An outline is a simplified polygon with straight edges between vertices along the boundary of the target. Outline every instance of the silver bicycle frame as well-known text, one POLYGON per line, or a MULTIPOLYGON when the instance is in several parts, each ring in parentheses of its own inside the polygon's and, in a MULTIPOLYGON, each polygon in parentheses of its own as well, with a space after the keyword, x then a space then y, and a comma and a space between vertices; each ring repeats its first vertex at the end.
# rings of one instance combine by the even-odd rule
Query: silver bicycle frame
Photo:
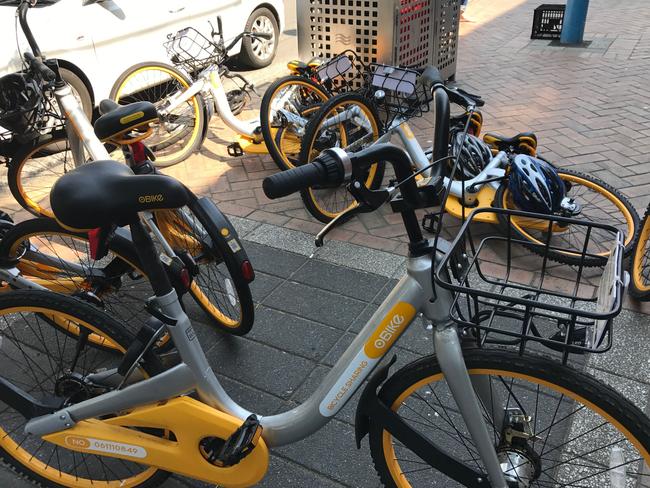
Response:
MULTIPOLYGON (((320 429, 346 404, 419 313, 434 324, 434 341, 436 353, 447 382, 486 468, 493 487, 507 488, 480 406, 464 362, 458 333, 454 322, 448 317, 453 295, 447 290, 432 287, 431 273, 433 264, 430 255, 408 259, 406 275, 402 278, 337 362, 314 393, 301 405, 287 412, 261 418, 264 439, 270 447, 296 442, 320 429)), ((172 291, 166 296, 154 298, 155 304, 164 314, 175 319, 177 325, 167 326, 180 355, 182 362, 161 374, 148 379, 73 405, 51 414, 32 419, 25 426, 26 433, 41 436, 65 430, 80 421, 164 400, 195 390, 202 402, 242 419, 247 418, 251 413, 236 403, 225 391, 212 370, 192 328, 191 322, 182 309, 176 293, 172 291)), ((481 398, 483 405, 500 405, 499 399, 481 398)), ((491 417, 499 416, 497 411, 491 417)))
POLYGON ((255 129, 260 125, 258 120, 241 121, 233 114, 228 103, 227 96, 216 67, 210 67, 202 72, 197 80, 186 90, 173 96, 168 102, 167 106, 158 111, 163 116, 189 100, 198 93, 210 93, 214 101, 218 113, 229 128, 238 133, 252 138, 256 137, 255 129))
POLYGON ((84 154, 84 149, 88 154, 90 160, 94 161, 111 159, 108 152, 102 143, 98 139, 80 104, 74 96, 69 85, 65 85, 56 89, 54 93, 57 101, 66 118, 65 125, 71 152, 76 166, 83 164, 87 161, 84 154))

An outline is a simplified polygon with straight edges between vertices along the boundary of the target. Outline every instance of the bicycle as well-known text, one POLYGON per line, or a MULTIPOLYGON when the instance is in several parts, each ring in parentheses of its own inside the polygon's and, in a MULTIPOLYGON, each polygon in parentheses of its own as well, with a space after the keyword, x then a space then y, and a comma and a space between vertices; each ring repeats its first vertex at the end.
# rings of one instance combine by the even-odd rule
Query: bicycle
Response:
POLYGON ((255 120, 241 121, 234 115, 221 79, 237 79, 243 84, 236 93, 230 92, 231 101, 236 102, 236 111, 243 109, 245 99, 254 88, 243 76, 229 72, 226 63, 229 58, 228 53, 242 38, 261 39, 270 39, 272 34, 264 32, 242 32, 233 39, 229 45, 225 47, 221 18, 217 16, 218 32, 212 28, 210 40, 192 27, 188 27, 168 36, 165 47, 174 66, 157 62, 143 62, 130 67, 118 77, 110 92, 110 98, 120 104, 147 101, 155 104, 160 120, 154 127, 154 133, 149 145, 156 156, 155 166, 167 167, 181 162, 199 149, 207 134, 208 124, 215 112, 219 114, 225 124, 239 135, 240 141, 229 145, 229 154, 237 156, 242 154, 242 145, 245 151, 265 153, 259 122, 255 120))
MULTIPOLYGON (((307 162, 319 151, 328 147, 340 147, 350 150, 390 141, 397 134, 423 178, 442 175, 447 171, 446 144, 424 152, 408 125, 408 119, 428 111, 431 101, 435 104, 435 141, 452 140, 449 133, 439 135, 441 118, 450 119, 450 108, 431 99, 431 88, 444 85, 435 67, 419 71, 375 64, 367 81, 367 94, 347 93, 330 98, 310 119, 303 139, 300 159, 307 162), (431 169, 431 161, 441 161, 431 169)), ((445 211, 462 220, 475 208, 491 208, 522 209, 514 200, 510 170, 528 156, 540 159, 536 152, 537 137, 530 133, 522 133, 510 138, 492 134, 485 135, 493 150, 468 177, 459 176, 456 181, 443 180, 450 188, 450 196, 445 202, 445 211)), ((552 167, 564 186, 562 198, 554 211, 557 215, 610 223, 625 232, 625 256, 631 252, 639 226, 639 217, 631 203, 617 190, 595 177, 570 170, 552 167)), ((355 203, 341 187, 313 187, 300 192, 306 207, 314 217, 323 222, 331 221, 355 203)), ((547 223, 524 218, 507 218, 498 212, 483 212, 475 220, 505 227, 512 225, 520 238, 536 244, 546 242, 547 223)), ((484 103, 479 97, 460 90, 446 87, 448 96, 463 109, 463 115, 454 117, 450 135, 461 133, 463 145, 466 141, 462 130, 472 125, 480 131, 477 108, 484 103)), ((549 253, 550 258, 568 264, 577 264, 579 253, 565 252, 584 241, 583 236, 575 235, 581 228, 558 226, 551 235, 554 243, 564 250, 549 253)), ((590 242, 593 253, 606 255, 610 250, 601 247, 597 238, 590 242)), ((367 180, 367 186, 377 185, 377 181, 367 180)))
POLYGON ((631 278, 629 292, 631 296, 639 300, 645 301, 650 300, 650 205, 649 205, 641 222, 639 233, 630 262, 630 272, 631 278))
POLYGON ((327 99, 336 94, 352 90, 365 69, 362 62, 353 51, 347 50, 326 61, 313 58, 310 62, 290 61, 287 66, 292 74, 274 81, 267 89, 262 99, 260 110, 260 126, 267 150, 280 170, 290 169, 298 164, 302 136, 309 119, 327 99))
POLYGON ((8 168, 8 185, 12 194, 21 206, 32 212, 38 208, 38 201, 44 197, 50 188, 30 187, 25 180, 32 177, 48 179, 44 172, 58 175, 59 164, 54 155, 60 152, 62 141, 67 140, 68 148, 76 161, 84 161, 86 152, 93 160, 109 159, 109 155, 104 147, 94 136, 92 128, 80 104, 75 98, 69 85, 63 80, 56 60, 42 61, 43 57, 27 22, 27 12, 32 2, 22 1, 17 8, 17 18, 33 53, 24 53, 23 58, 27 67, 25 72, 10 74, 0 78, 5 94, 0 112, 0 123, 9 131, 0 143, 0 154, 8 168))
MULTIPOLYGON (((614 252, 599 263, 604 269, 599 300, 554 292, 542 286, 533 288, 533 295, 508 298, 516 303, 506 309, 516 315, 524 329, 517 334, 521 351, 483 348, 482 330, 470 316, 470 326, 459 326, 453 315, 455 298, 469 293, 470 300, 490 300, 496 294, 471 290, 466 274, 475 265, 475 255, 462 256, 464 233, 452 244, 437 236, 434 244, 424 238, 414 212, 439 195, 416 185, 411 161, 405 151, 389 145, 376 145, 354 154, 332 149, 310 163, 267 178, 263 187, 270 198, 282 196, 308 185, 350 183, 349 188, 361 199, 358 207, 370 212, 388 201, 402 217, 410 239, 407 272, 306 403, 285 413, 259 418, 237 404, 227 395, 208 365, 197 338, 156 255, 153 243, 138 213, 152 208, 139 203, 141 176, 125 175, 120 164, 108 162, 91 163, 62 177, 53 188, 52 201, 57 218, 69 226, 78 228, 110 225, 117 213, 127 216, 140 259, 152 280, 155 295, 149 306, 156 311, 158 331, 169 330, 182 360, 162 373, 147 376, 147 346, 131 346, 122 359, 97 371, 87 367, 68 373, 67 403, 49 392, 51 385, 16 382, 6 370, 0 389, 9 417, 0 412, 4 458, 28 477, 74 486, 107 481, 129 486, 159 485, 168 471, 227 486, 251 486, 261 480, 268 465, 268 448, 300 440, 325 425, 369 378, 357 410, 356 436, 358 444, 368 434, 374 463, 385 486, 431 486, 430 472, 436 471, 465 486, 504 488, 547 485, 555 480, 579 487, 586 477, 598 486, 608 486, 612 470, 626 482, 638 481, 650 459, 650 422, 641 411, 607 386, 561 362, 524 352, 526 342, 541 338, 527 332, 531 316, 565 323, 568 338, 551 342, 565 353, 602 351, 610 347, 612 319, 620 310, 623 287, 622 236, 616 229, 594 223, 575 224, 609 229, 614 252), (413 362, 389 377, 390 362, 371 374, 420 311, 432 323, 436 354, 413 362), (366 169, 379 159, 394 166, 398 186, 372 192, 362 185, 366 169), (85 203, 107 193, 115 183, 123 189, 122 198, 103 214, 87 211, 85 203), (452 282, 451 257, 469 261, 452 282), (579 345, 573 341, 576 328, 589 329, 579 345), (38 402, 36 392, 47 393, 48 403, 38 402), (13 410, 23 417, 7 426, 6 418, 16 418, 13 410), (561 296, 575 306, 557 305, 561 296), (419 422, 408 407, 428 420, 419 422), (94 171, 102 171, 103 179, 93 178, 94 171), (406 460, 409 451, 419 458, 406 460)), ((171 183, 163 189, 164 201, 181 206, 187 193, 180 183, 171 183)), ((37 305, 25 303, 23 317, 38 320, 37 305)), ((504 306, 502 294, 496 293, 497 303, 486 302, 496 317, 504 306)), ((14 304, 0 301, 0 317, 14 304)), ((536 215, 552 224, 563 217, 536 215)), ((507 276, 499 285, 517 291, 507 276)), ((6 339, 13 328, 0 327, 6 339)), ((506 245, 520 244, 511 238, 506 245)))
MULTIPOLYGON (((31 70, 50 83, 39 84, 37 89, 52 90, 63 112, 64 131, 51 131, 42 136, 38 131, 44 111, 40 110, 20 111, 17 121, 27 125, 36 140, 23 146, 18 139, 11 140, 20 155, 9 162, 9 185, 14 196, 23 208, 36 215, 55 217, 49 207, 49 195, 53 178, 85 163, 87 155, 91 160, 109 160, 109 155, 100 138, 128 152, 137 145, 139 158, 127 160, 132 169, 141 173, 152 172, 147 151, 141 141, 150 133, 149 124, 157 119, 156 109, 150 104, 142 103, 121 107, 102 101, 104 115, 97 120, 93 129, 66 83, 61 80, 56 63, 40 61, 40 50, 27 22, 27 12, 33 2, 23 1, 16 10, 20 24, 34 54, 25 53, 25 58, 30 60, 31 70)), ((248 283, 254 279, 254 273, 233 227, 211 201, 195 197, 186 209, 162 211, 150 215, 151 223, 156 229, 158 241, 171 260, 167 265, 175 276, 184 275, 191 294, 215 326, 231 333, 246 334, 252 326, 254 312, 248 283)), ((60 237, 68 231, 42 221, 29 227, 29 233, 14 236, 35 240, 40 233, 39 243, 58 255, 43 258, 44 262, 61 263, 60 251, 68 244, 76 244, 85 256, 66 257, 73 260, 64 269, 21 260, 21 265, 26 272, 49 282, 48 288, 64 280, 70 293, 80 292, 87 296, 89 290, 79 290, 77 285, 88 286, 88 272, 96 268, 96 256, 91 253, 92 236, 69 235, 60 237)), ((12 247, 5 247, 5 258, 13 259, 21 248, 23 240, 11 242, 12 247)), ((131 267, 124 261, 115 279, 120 279, 131 267)), ((110 251, 118 258, 128 243, 110 251)), ((129 232, 119 231, 126 240, 129 232)), ((152 182, 161 181, 158 175, 152 182)), ((24 92, 17 91, 18 99, 24 92)), ((112 229, 102 229, 107 234, 112 229)), ((38 96, 38 102, 46 98, 38 96)))

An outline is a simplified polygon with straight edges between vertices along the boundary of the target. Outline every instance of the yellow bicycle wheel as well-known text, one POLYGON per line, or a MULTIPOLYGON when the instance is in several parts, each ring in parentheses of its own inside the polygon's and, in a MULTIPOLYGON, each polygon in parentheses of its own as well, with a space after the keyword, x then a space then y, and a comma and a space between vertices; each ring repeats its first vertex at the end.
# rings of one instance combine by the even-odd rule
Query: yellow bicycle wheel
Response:
MULTIPOLYGON (((357 151, 370 145, 380 137, 382 129, 379 117, 373 104, 357 93, 349 92, 331 98, 310 119, 303 138, 299 160, 302 164, 309 162, 327 148, 339 147, 351 151, 357 151)), ((354 198, 343 185, 339 187, 312 187, 300 192, 303 200, 308 211, 317 219, 326 223, 357 204, 354 198)), ((368 188, 375 189, 381 184, 384 172, 384 162, 379 162, 369 168, 364 182, 368 188)))
MULTIPOLYGON (((474 385, 484 385, 485 394, 481 410, 506 479, 510 486, 535 488, 558 487, 581 487, 642 486, 646 483, 650 457, 650 421, 639 409, 617 392, 588 374, 537 355, 519 355, 515 350, 465 350, 464 360, 474 385), (622 484, 612 485, 611 468, 616 468, 622 484)), ((391 376, 381 389, 378 397, 406 424, 435 448, 477 474, 473 481, 481 477, 487 479, 485 468, 435 356, 429 356, 411 363, 391 376)), ((451 463, 442 463, 438 469, 426 462, 382 426, 381 419, 370 418, 370 447, 373 460, 384 486, 391 488, 414 488, 438 486, 448 488, 466 486, 441 473, 451 463)))
POLYGON ((192 81, 176 68, 163 63, 145 62, 133 66, 120 75, 111 90, 110 97, 121 105, 139 101, 147 101, 153 103, 158 109, 165 110, 157 123, 152 124, 153 134, 145 141, 156 156, 155 166, 167 167, 183 161, 199 148, 202 142, 206 120, 205 102, 200 93, 195 95, 171 110, 166 109, 171 101, 190 87, 192 81))
MULTIPOLYGON (((566 186, 566 196, 573 199, 579 205, 580 211, 571 217, 584 221, 610 225, 624 233, 625 237, 625 256, 631 252, 639 224, 639 217, 634 208, 624 195, 606 183, 592 176, 561 168, 557 173, 566 186)), ((602 258, 609 256, 614 243, 610 232, 593 227, 589 240, 589 246, 584 251, 595 256, 583 258, 582 254, 586 237, 584 226, 569 226, 563 228, 555 227, 549 245, 560 249, 550 249, 547 254, 549 258, 567 264, 593 266, 602 264, 602 258)), ((547 225, 541 225, 530 218, 518 217, 511 217, 512 230, 518 238, 537 244, 546 244, 548 238, 547 225)), ((495 194, 494 206, 498 208, 517 209, 507 183, 503 182, 495 194)), ((503 226, 508 226, 508 216, 497 214, 503 226)), ((532 251, 540 250, 539 246, 530 246, 532 251)))
POLYGON ((183 252, 192 259, 197 266, 198 271, 193 279, 189 292, 199 306, 210 320, 211 325, 231 334, 243 335, 249 332, 254 322, 254 309, 251 292, 248 283, 232 257, 233 251, 227 246, 221 250, 215 243, 220 239, 209 224, 203 222, 187 207, 174 210, 158 210, 154 212, 157 225, 167 241, 174 250, 183 252))
MULTIPOLYGON (((132 245, 124 239, 116 237, 112 239, 106 256, 98 260, 91 257, 89 240, 86 234, 76 233, 63 229, 53 219, 41 218, 22 222, 7 231, 0 245, 0 259, 18 259, 17 266, 23 276, 36 285, 55 292, 71 295, 92 303, 128 325, 136 333, 146 322, 149 317, 143 306, 144 302, 154 294, 148 280, 138 266, 139 260, 132 245)), ((100 347, 114 348, 114 344, 102 337, 90 334, 87 340, 100 347)), ((79 335, 79 329, 72 328, 64 330, 75 338, 79 335)), ((162 346, 170 340, 166 334, 157 345, 162 346)), ((51 325, 63 327, 59 322, 53 321, 51 325)))
MULTIPOLYGON (((66 404, 74 404, 113 390, 119 382, 89 383, 84 380, 90 374, 117 368, 130 344, 135 340, 135 333, 129 331, 107 314, 88 304, 67 296, 54 293, 30 290, 14 292, 0 296, 0 363, 3 381, 29 393, 32 397, 53 406, 52 412, 66 404), (109 350, 100 350, 88 344, 81 346, 60 328, 51 326, 51 317, 60 322, 70 323, 69 327, 87 331, 99 337, 106 337, 115 347, 109 350)), ((169 474, 154 467, 109 457, 71 451, 23 432, 28 419, 4 401, 0 414, 0 457, 15 471, 42 486, 61 486, 79 488, 102 487, 113 488, 151 488, 160 486, 169 474)), ((163 367, 154 359, 148 359, 139 368, 143 377, 159 373, 163 367)))
POLYGON ((327 90, 316 82, 301 76, 289 76, 280 79, 271 84, 263 96, 260 111, 260 123, 266 147, 277 166, 282 170, 289 169, 297 165, 301 141, 304 134, 307 121, 329 97, 327 90))
POLYGON ((630 269, 631 279, 629 291, 631 296, 644 301, 650 300, 650 205, 649 205, 642 221, 639 235, 635 246, 630 265, 630 269))
POLYGON ((8 185, 13 196, 24 209, 37 216, 53 217, 49 200, 50 189, 56 180, 68 171, 75 169, 75 163, 67 139, 64 135, 49 135, 41 138, 35 146, 26 148, 23 153, 18 155, 10 161, 8 171, 8 185))

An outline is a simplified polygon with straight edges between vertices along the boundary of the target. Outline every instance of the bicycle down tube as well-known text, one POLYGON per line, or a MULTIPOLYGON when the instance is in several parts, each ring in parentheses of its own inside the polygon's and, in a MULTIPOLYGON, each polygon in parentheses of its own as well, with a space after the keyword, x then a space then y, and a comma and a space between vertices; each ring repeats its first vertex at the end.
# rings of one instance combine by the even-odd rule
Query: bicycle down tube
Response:
POLYGON ((159 110, 160 114, 164 114, 172 111, 180 105, 186 102, 197 94, 207 90, 211 93, 212 97, 215 102, 218 113, 228 127, 236 132, 249 137, 256 137, 256 130, 259 125, 259 121, 255 120, 247 121, 241 121, 233 114, 230 108, 225 91, 218 72, 216 69, 208 69, 201 74, 199 79, 192 84, 189 88, 175 96, 173 98, 167 107, 159 110))

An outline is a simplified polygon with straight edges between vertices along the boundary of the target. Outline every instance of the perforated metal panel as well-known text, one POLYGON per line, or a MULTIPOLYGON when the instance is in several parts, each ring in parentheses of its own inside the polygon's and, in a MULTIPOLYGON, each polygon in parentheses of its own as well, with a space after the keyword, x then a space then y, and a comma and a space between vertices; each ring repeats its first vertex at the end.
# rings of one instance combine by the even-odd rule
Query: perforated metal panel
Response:
POLYGON ((436 65, 445 79, 454 78, 456 70, 458 43, 458 30, 460 18, 460 4, 458 0, 436 0, 436 6, 435 16, 436 20, 436 34, 434 38, 434 49, 435 57, 432 61, 432 64, 436 65))
POLYGON ((300 57, 306 59, 316 56, 331 57, 347 49, 352 49, 364 63, 375 62, 408 66, 424 66, 430 64, 438 66, 445 78, 453 77, 455 72, 460 0, 297 0, 298 42, 300 57))

